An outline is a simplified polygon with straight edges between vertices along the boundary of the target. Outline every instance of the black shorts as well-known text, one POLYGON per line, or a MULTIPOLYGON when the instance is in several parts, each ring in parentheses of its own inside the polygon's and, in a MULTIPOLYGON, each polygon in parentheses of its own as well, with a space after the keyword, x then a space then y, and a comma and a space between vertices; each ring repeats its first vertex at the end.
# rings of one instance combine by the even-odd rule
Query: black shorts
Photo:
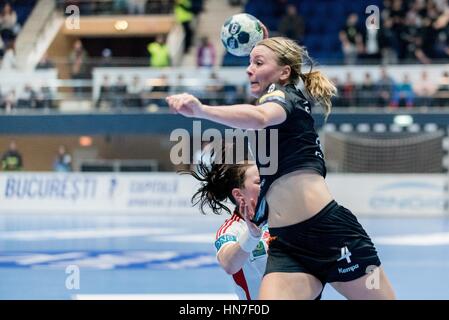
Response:
POLYGON ((269 244, 268 259, 265 274, 276 272, 286 272, 290 273, 301 272, 311 274, 318 278, 323 284, 331 282, 344 282, 354 280, 365 275, 381 264, 375 248, 370 238, 352 213, 347 209, 332 201, 316 215, 309 219, 294 225, 277 228, 269 228, 270 236, 275 237, 269 244))

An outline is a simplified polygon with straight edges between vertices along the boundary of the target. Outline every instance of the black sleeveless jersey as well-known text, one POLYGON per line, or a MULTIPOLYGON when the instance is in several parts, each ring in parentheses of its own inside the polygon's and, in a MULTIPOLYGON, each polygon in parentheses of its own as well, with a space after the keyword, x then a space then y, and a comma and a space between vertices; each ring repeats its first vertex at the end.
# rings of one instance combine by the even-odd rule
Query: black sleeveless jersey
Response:
POLYGON ((258 225, 268 219, 268 209, 265 200, 265 196, 271 184, 279 177, 300 169, 312 169, 324 177, 326 176, 326 170, 323 153, 321 147, 319 137, 314 128, 314 120, 311 115, 312 103, 308 101, 301 91, 296 88, 293 84, 283 86, 276 84, 271 84, 266 91, 257 101, 258 105, 268 102, 278 103, 286 112, 287 117, 284 122, 274 126, 266 127, 265 132, 261 130, 256 131, 257 140, 253 148, 254 155, 261 175, 261 192, 253 221, 258 225), (277 159, 276 154, 268 156, 270 149, 277 151, 277 159), (277 141, 274 141, 276 136, 271 130, 277 130, 277 141), (277 169, 274 173, 272 168, 277 165, 277 169), (270 162, 265 160, 270 157, 270 162), (272 162, 277 160, 277 163, 272 162))

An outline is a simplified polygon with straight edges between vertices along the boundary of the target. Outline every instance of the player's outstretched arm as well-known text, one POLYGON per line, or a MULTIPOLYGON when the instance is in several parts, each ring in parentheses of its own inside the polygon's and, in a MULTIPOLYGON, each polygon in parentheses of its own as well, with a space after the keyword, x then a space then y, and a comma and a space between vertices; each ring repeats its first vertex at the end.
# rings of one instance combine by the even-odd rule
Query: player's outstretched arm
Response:
POLYGON ((184 93, 167 97, 166 100, 171 110, 176 113, 189 117, 195 117, 205 119, 226 125, 230 127, 244 129, 261 129, 281 123, 286 120, 286 112, 282 107, 275 103, 270 102, 257 106, 246 104, 242 104, 226 106, 211 106, 203 105, 197 98, 192 95, 184 93))

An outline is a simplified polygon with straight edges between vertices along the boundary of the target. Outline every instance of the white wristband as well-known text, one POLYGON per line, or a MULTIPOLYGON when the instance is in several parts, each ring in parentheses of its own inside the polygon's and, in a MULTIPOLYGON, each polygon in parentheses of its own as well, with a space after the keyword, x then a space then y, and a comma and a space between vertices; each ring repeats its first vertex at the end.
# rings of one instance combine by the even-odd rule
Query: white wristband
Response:
POLYGON ((247 231, 242 234, 239 238, 238 242, 242 250, 248 253, 250 253, 255 249, 258 244, 260 240, 260 237, 256 237, 252 236, 248 229, 247 231))

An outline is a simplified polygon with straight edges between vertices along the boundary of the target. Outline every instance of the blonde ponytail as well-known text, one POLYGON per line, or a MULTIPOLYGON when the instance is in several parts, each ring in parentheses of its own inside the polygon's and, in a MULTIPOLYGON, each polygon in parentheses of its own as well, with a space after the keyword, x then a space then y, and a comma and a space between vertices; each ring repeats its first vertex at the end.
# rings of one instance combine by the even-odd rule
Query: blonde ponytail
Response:
POLYGON ((308 73, 302 74, 300 75, 304 83, 305 88, 307 89, 309 93, 317 102, 321 104, 324 109, 325 117, 327 118, 331 111, 332 105, 331 98, 337 94, 337 90, 334 84, 320 71, 313 71, 308 73))

